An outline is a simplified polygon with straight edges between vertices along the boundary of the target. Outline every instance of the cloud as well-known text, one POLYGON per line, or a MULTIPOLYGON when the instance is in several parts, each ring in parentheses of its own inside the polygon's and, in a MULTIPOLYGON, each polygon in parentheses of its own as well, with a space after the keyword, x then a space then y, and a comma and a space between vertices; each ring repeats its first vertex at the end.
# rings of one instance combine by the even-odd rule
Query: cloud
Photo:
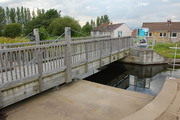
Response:
POLYGON ((171 0, 160 0, 163 2, 169 2, 171 0))
POLYGON ((73 17, 77 20, 78 20, 81 25, 83 25, 88 21, 92 19, 96 21, 97 16, 101 16, 107 14, 112 22, 115 23, 126 23, 131 26, 135 27, 139 27, 141 26, 143 22, 160 22, 165 21, 169 18, 173 18, 171 19, 176 21, 180 20, 180 13, 179 15, 180 8, 180 4, 179 0, 148 0, 150 1, 144 0, 136 0, 138 1, 132 0, 100 0, 55 0, 51 1, 47 0, 0 0, 0 2, 1 6, 6 7, 6 6, 11 7, 23 6, 32 9, 42 8, 46 10, 50 9, 54 9, 61 10, 61 15, 64 16, 69 16, 73 17))
POLYGON ((4 3, 11 2, 13 0, 0 0, 0 3, 4 3))
POLYGON ((144 6, 148 6, 149 4, 150 3, 143 2, 139 2, 137 6, 141 6, 139 7, 144 6))

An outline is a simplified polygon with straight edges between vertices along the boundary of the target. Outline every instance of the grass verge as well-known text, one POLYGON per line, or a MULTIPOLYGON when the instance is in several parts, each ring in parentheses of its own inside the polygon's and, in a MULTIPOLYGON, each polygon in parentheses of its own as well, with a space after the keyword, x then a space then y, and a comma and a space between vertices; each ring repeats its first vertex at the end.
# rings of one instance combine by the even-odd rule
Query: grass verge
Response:
MULTIPOLYGON (((154 46, 154 51, 155 51, 160 54, 164 56, 165 57, 170 58, 174 58, 175 49, 170 49, 170 47, 174 47, 177 45, 173 43, 166 43, 164 44, 158 44, 154 46)), ((177 54, 176 58, 180 59, 180 48, 178 51, 177 49, 177 54)), ((178 43, 179 48, 180 47, 180 43, 178 43)))

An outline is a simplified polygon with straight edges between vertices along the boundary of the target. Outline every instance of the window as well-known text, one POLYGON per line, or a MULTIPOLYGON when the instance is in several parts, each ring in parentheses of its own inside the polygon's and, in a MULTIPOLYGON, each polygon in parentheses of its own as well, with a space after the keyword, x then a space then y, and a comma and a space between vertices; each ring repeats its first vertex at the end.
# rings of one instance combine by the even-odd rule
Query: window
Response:
POLYGON ((158 36, 162 37, 166 37, 166 33, 160 33, 160 35, 158 36))
POLYGON ((171 33, 171 37, 174 38, 178 37, 177 36, 177 33, 171 33))
POLYGON ((122 31, 118 31, 118 37, 122 37, 122 31))
POLYGON ((152 33, 149 33, 149 36, 152 37, 152 33))

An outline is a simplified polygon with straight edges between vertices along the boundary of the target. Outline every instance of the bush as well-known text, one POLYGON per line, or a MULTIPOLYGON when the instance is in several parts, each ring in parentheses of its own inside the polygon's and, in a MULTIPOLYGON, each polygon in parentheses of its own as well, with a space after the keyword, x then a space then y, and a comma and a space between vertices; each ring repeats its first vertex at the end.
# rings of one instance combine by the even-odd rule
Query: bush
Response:
MULTIPOLYGON (((58 18, 54 19, 51 23, 48 28, 49 33, 53 35, 57 35, 58 36, 64 33, 64 31, 65 27, 69 27, 74 30, 77 31, 81 31, 81 27, 78 22, 78 21, 71 17, 67 16, 64 17, 60 18, 58 18)), ((75 32, 71 32, 72 37, 73 36, 77 36, 78 34, 75 32)))
POLYGON ((21 35, 21 24, 17 23, 12 23, 7 25, 6 25, 4 30, 3 35, 7 37, 14 38, 21 35))
POLYGON ((48 38, 47 32, 45 28, 44 27, 40 27, 39 30, 40 40, 44 40, 48 38))

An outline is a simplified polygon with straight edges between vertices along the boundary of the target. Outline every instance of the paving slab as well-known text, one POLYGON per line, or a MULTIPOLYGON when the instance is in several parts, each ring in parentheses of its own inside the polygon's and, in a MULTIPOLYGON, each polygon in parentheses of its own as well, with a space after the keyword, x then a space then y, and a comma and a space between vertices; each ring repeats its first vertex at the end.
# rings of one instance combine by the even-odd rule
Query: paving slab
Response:
POLYGON ((4 115, 8 117, 5 120, 119 120, 139 110, 155 98, 153 96, 134 92, 108 86, 102 85, 96 83, 80 80, 71 83, 59 88, 58 90, 51 90, 47 92, 38 95, 11 106, 7 108, 3 109, 4 115))

